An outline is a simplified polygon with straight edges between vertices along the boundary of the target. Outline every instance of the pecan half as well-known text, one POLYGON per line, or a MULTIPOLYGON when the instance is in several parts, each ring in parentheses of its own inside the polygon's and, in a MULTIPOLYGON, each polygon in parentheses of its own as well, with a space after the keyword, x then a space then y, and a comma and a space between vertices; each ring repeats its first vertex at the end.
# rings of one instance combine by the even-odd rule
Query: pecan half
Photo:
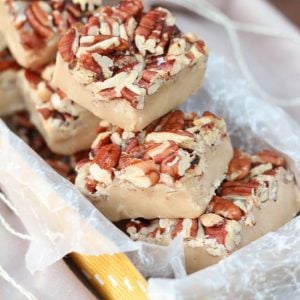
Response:
POLYGON ((240 196, 251 196, 256 188, 258 188, 259 184, 259 183, 254 181, 250 182, 249 182, 227 181, 229 182, 224 182, 218 192, 220 196, 235 196, 233 195, 240 196))
POLYGON ((147 50, 150 54, 160 55, 164 54, 166 48, 175 31, 175 27, 173 22, 169 20, 173 18, 170 13, 166 10, 161 8, 157 8, 150 11, 143 16, 140 21, 135 33, 135 44, 139 51, 142 55, 146 55, 147 50))
POLYGON ((47 26, 43 25, 45 18, 49 18, 48 17, 45 13, 40 7, 38 2, 33 2, 33 5, 28 6, 26 9, 26 14, 28 21, 30 25, 34 30, 39 35, 44 38, 48 38, 53 35, 53 32, 51 28, 47 26), (41 19, 43 23, 40 22, 41 19))
POLYGON ((246 153, 236 149, 234 152, 234 155, 232 159, 229 164, 228 171, 228 179, 231 180, 240 180, 244 178, 249 175, 250 170, 251 166, 251 157, 246 153))
POLYGON ((167 115, 162 118, 157 128, 158 131, 164 131, 179 130, 183 130, 184 128, 185 123, 184 114, 182 111, 178 110, 177 110, 167 114, 167 115))
POLYGON ((109 171, 113 168, 117 166, 121 152, 121 150, 119 146, 114 144, 109 144, 101 147, 97 153, 93 161, 99 165, 101 169, 109 170, 109 171))
POLYGON ((73 62, 75 58, 75 54, 73 51, 73 44, 75 40, 77 33, 76 29, 74 28, 72 28, 67 31, 67 32, 62 38, 59 43, 58 48, 59 53, 66 62, 71 63, 73 62))
POLYGON ((259 162, 266 163, 271 163, 272 165, 277 167, 282 166, 284 167, 286 164, 286 159, 272 151, 268 150, 263 150, 257 153, 256 152, 256 157, 257 157, 259 162))
POLYGON ((209 211, 222 216, 228 219, 232 219, 238 221, 241 219, 243 214, 240 208, 229 200, 216 196, 215 195, 209 204, 208 209, 209 211))

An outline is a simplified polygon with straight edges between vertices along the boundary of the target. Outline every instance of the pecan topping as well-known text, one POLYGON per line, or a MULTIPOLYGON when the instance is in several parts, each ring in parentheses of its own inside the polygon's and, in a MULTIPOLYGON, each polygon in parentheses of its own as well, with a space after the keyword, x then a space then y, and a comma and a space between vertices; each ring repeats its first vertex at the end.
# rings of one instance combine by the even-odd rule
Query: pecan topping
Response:
POLYGON ((148 50, 152 54, 159 55, 163 54, 167 45, 172 37, 175 31, 174 21, 173 18, 168 11, 161 8, 157 8, 145 14, 141 19, 139 25, 136 30, 135 35, 135 43, 137 47, 141 54, 145 55, 148 50))
POLYGON ((98 164, 102 169, 109 170, 116 167, 118 163, 121 152, 121 151, 120 147, 114 144, 109 144, 101 147, 97 153, 94 159, 94 162, 98 164))
POLYGON ((227 233, 225 227, 225 223, 218 226, 206 227, 204 227, 204 231, 207 236, 212 239, 216 239, 216 241, 220 244, 224 245, 225 244, 225 240, 227 233))
POLYGON ((174 239, 177 235, 179 233, 183 230, 183 219, 178 219, 178 220, 173 229, 171 233, 171 238, 174 239))
POLYGON ((26 69, 24 74, 26 79, 30 84, 33 88, 36 88, 38 84, 42 81, 42 79, 39 74, 36 73, 28 70, 27 71, 26 69))
POLYGON ((75 58, 75 54, 73 51, 73 44, 75 40, 76 36, 76 29, 74 28, 72 28, 68 30, 68 31, 63 37, 60 41, 58 47, 59 52, 62 57, 66 62, 71 63, 72 63, 75 58))
POLYGON ((161 131, 179 130, 183 130, 184 128, 185 123, 183 111, 177 110, 172 112, 171 112, 161 119, 160 123, 158 126, 158 130, 161 131))
POLYGON ((154 94, 166 81, 183 69, 194 65, 200 60, 205 60, 206 53, 202 53, 204 48, 204 43, 198 43, 196 38, 190 39, 179 31, 175 25, 175 19, 168 10, 161 8, 156 8, 142 15, 143 3, 138 0, 121 0, 119 4, 114 7, 104 6, 82 26, 78 38, 80 42, 79 47, 74 52, 68 51, 64 52, 59 51, 67 63, 71 61, 74 53, 76 58, 69 68, 73 70, 75 79, 89 86, 97 99, 107 101, 117 99, 127 100, 133 108, 143 109, 146 96, 154 94), (93 64, 92 69, 96 76, 90 76, 89 72, 83 70, 91 71, 91 63, 83 63, 81 56, 88 53, 99 56, 94 60, 99 67, 93 64), (186 54, 193 51, 193 58, 189 59, 186 54))
POLYGON ((252 182, 243 182, 233 181, 223 182, 219 191, 220 196, 235 196, 233 195, 240 196, 251 196, 256 188, 258 188, 259 184, 259 183, 254 181, 252 182))
POLYGON ((52 115, 53 113, 54 112, 47 108, 39 108, 38 111, 43 117, 45 120, 49 119, 52 115))
POLYGON ((284 167, 286 164, 286 160, 281 156, 272 151, 268 150, 263 150, 257 153, 256 152, 256 157, 257 157, 259 162, 266 163, 271 163, 272 165, 277 167, 282 166, 284 167))
POLYGON ((52 34, 53 36, 53 31, 49 27, 44 25, 45 23, 47 24, 48 15, 40 8, 39 3, 40 2, 33 2, 32 5, 27 7, 26 11, 26 15, 29 23, 36 33, 40 35, 40 36, 44 38, 49 38, 52 34))
POLYGON ((39 49, 45 46, 45 41, 38 36, 35 32, 30 32, 22 31, 20 34, 20 39, 21 43, 25 49, 39 49))
POLYGON ((228 219, 232 219, 238 221, 240 220, 242 216, 242 212, 240 208, 230 201, 226 199, 216 196, 215 195, 209 204, 208 211, 209 209, 209 211, 222 216, 228 219))
POLYGON ((234 156, 230 162, 228 170, 228 178, 231 180, 239 180, 244 178, 249 175, 250 170, 251 166, 251 157, 246 153, 242 152, 239 150, 235 150, 234 152, 234 156))

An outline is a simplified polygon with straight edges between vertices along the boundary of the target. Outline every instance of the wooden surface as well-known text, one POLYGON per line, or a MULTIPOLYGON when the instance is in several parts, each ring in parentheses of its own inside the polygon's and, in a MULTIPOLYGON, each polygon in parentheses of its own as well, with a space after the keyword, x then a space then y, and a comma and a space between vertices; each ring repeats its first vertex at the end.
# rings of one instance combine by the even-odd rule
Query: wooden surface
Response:
POLYGON ((271 3, 281 11, 287 17, 295 24, 300 28, 300 0, 269 0, 270 4, 271 3))

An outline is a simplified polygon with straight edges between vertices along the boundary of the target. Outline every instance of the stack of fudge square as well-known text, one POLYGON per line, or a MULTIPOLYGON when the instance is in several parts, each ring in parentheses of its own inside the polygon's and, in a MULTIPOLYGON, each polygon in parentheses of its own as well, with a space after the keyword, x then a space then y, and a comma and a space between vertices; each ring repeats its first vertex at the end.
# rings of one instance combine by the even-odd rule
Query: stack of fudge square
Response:
POLYGON ((188 273, 212 264, 261 235, 277 228, 288 221, 296 210, 296 188, 293 176, 287 168, 285 158, 267 149, 252 155, 239 150, 233 150, 224 119, 206 111, 201 115, 176 109, 201 87, 205 71, 208 55, 205 43, 193 34, 181 32, 176 25, 174 16, 166 9, 158 7, 145 12, 141 0, 122 0, 114 7, 101 5, 100 0, 86 1, 65 0, 29 1, 0 0, 1 39, 0 84, 1 115, 7 115, 24 108, 28 111, 31 121, 42 136, 50 149, 56 154, 71 156, 81 151, 88 150, 88 155, 77 163, 75 185, 107 218, 114 222, 125 220, 123 228, 133 240, 168 246, 176 238, 183 239, 188 273), (274 215, 265 214, 272 209, 274 215))

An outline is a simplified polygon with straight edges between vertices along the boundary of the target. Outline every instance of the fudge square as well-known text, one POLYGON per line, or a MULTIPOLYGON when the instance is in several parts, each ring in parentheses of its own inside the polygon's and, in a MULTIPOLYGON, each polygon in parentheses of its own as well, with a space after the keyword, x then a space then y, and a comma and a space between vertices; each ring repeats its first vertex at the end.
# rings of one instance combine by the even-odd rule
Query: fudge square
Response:
POLYGON ((22 70, 19 75, 19 85, 24 96, 26 107, 30 114, 30 119, 44 138, 49 148, 56 154, 70 155, 82 150, 89 149, 93 141, 97 135, 97 128, 100 121, 98 118, 75 103, 62 92, 50 83, 53 73, 54 65, 51 64, 42 69, 40 73, 34 72, 27 70, 22 70))
POLYGON ((208 112, 204 113, 201 117, 193 113, 186 114, 178 110, 170 113, 150 124, 145 130, 138 132, 125 131, 107 124, 102 124, 102 130, 92 145, 89 159, 84 160, 78 163, 75 184, 84 195, 108 218, 113 221, 140 217, 148 219, 161 218, 192 218, 197 217, 204 212, 216 189, 224 179, 230 161, 233 155, 233 151, 224 120, 208 112))
POLYGON ((124 0, 114 7, 104 6, 89 19, 87 23, 71 28, 60 41, 53 82, 72 99, 79 104, 99 117, 126 130, 133 131, 141 130, 156 119, 167 113, 183 102, 200 87, 204 76, 207 58, 207 52, 204 42, 200 40, 193 34, 184 34, 176 27, 174 16, 167 10, 163 8, 156 8, 144 13, 142 2, 137 0, 124 0))
MULTIPOLYGON (((63 33, 74 23, 84 19, 89 13, 84 7, 73 3, 72 0, 60 0, 34 1, 0 0, 0 30, 4 35, 10 49, 13 55, 19 64, 25 68, 36 69, 54 60, 57 52, 58 43, 63 33)), ((98 0, 100 5, 101 0, 98 0)))

